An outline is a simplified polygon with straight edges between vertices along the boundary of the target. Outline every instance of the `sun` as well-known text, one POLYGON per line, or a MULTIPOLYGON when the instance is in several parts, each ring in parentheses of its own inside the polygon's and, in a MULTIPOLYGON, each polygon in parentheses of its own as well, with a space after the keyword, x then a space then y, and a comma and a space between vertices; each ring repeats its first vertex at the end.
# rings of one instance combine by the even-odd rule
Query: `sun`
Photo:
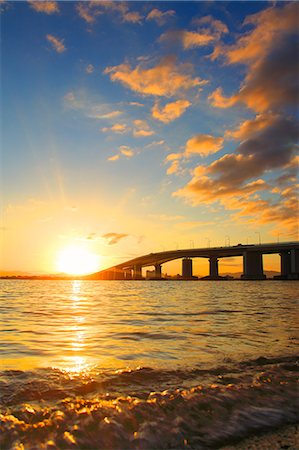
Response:
POLYGON ((71 275, 84 275, 89 274, 95 272, 99 269, 100 257, 87 249, 79 246, 71 246, 64 249, 60 252, 57 257, 57 269, 61 272, 71 275))

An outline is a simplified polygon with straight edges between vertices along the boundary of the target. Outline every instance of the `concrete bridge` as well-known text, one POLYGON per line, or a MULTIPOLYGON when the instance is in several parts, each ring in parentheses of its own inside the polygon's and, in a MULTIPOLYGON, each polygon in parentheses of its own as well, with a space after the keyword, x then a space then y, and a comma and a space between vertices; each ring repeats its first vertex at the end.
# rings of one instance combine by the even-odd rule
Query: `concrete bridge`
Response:
POLYGON ((179 250, 173 250, 147 254, 130 260, 88 276, 89 279, 132 280, 143 279, 142 274, 142 268, 147 267, 154 267, 153 279, 162 279, 162 265, 167 262, 178 259, 182 259, 182 279, 194 279, 192 269, 193 258, 205 258, 209 260, 209 275, 204 279, 216 280, 222 278, 219 273, 218 265, 219 259, 231 257, 243 257, 243 274, 241 278, 245 280, 261 280, 266 278, 263 271, 263 254, 279 254, 281 263, 281 272, 280 279, 299 279, 299 242, 286 242, 284 243, 271 243, 255 245, 245 245, 239 244, 234 246, 214 247, 179 250))

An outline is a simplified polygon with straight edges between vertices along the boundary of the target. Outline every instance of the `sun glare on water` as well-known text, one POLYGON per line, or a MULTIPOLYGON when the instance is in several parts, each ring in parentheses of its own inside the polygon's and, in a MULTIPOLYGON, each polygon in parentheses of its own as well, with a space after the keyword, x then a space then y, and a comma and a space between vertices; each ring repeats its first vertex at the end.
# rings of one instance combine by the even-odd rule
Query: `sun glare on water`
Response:
POLYGON ((99 270, 99 266, 100 260, 99 256, 84 248, 77 246, 74 246, 63 249, 58 255, 57 262, 57 267, 58 271, 71 275, 83 275, 95 272, 99 270))

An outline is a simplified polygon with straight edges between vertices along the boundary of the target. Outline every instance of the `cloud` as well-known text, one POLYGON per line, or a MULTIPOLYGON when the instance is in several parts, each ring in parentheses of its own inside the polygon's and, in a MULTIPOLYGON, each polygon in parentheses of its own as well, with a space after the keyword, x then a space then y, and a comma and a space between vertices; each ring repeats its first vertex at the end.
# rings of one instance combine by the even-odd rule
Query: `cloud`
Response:
POLYGON ((211 15, 207 16, 204 16, 199 18, 195 18, 192 20, 192 24, 200 26, 202 28, 208 30, 206 31, 214 34, 212 35, 219 37, 223 34, 225 34, 229 32, 227 25, 225 24, 221 21, 212 17, 211 15))
POLYGON ((79 16, 89 24, 91 24, 95 22, 96 16, 97 16, 102 13, 101 12, 93 8, 96 6, 95 2, 78 2, 76 5, 76 9, 79 16))
POLYGON ((98 115, 96 118, 105 119, 113 119, 117 117, 122 114, 122 111, 116 110, 114 111, 113 111, 106 113, 98 115))
POLYGON ((219 45, 211 58, 224 57, 226 64, 244 64, 247 68, 247 73, 239 91, 228 98, 224 96, 222 91, 219 87, 209 98, 213 106, 224 108, 232 106, 238 102, 243 103, 249 108, 257 112, 271 111, 275 110, 279 112, 291 107, 295 111, 298 100, 298 54, 299 50, 298 41, 298 23, 299 5, 295 1, 282 7, 272 7, 246 18, 244 25, 251 25, 251 30, 242 35, 235 44, 229 46, 219 45))
POLYGON ((261 114, 257 115, 254 119, 247 120, 241 123, 239 127, 235 130, 227 130, 225 134, 225 138, 232 138, 241 141, 245 140, 249 138, 254 134, 265 128, 270 126, 276 119, 280 119, 278 115, 273 114, 261 114))
POLYGON ((177 101, 166 104, 164 107, 160 107, 160 105, 157 101, 152 109, 152 117, 164 123, 169 123, 174 120, 178 118, 185 112, 187 108, 191 106, 191 102, 187 100, 177 100, 177 101))
POLYGON ((116 233, 112 232, 108 233, 107 233, 101 236, 108 241, 108 245, 112 245, 116 244, 122 239, 130 235, 122 233, 121 233, 116 233))
POLYGON ((219 41, 222 35, 228 33, 228 28, 224 23, 217 19, 215 19, 211 16, 204 16, 204 17, 193 19, 192 22, 193 25, 197 25, 197 30, 185 30, 181 29, 168 31, 160 36, 159 40, 162 42, 166 42, 174 44, 179 44, 186 50, 198 47, 207 46, 219 41))
POLYGON ((183 46, 184 49, 189 49, 197 47, 209 45, 213 41, 215 40, 215 37, 206 33, 202 33, 193 31, 179 30, 171 30, 161 35, 160 39, 158 40, 162 42, 179 43, 183 46))
POLYGON ((127 146, 121 146, 120 149, 121 154, 127 157, 128 158, 132 157, 134 155, 134 151, 130 148, 127 146))
POLYGON ((180 162, 177 158, 176 160, 173 160, 167 170, 167 175, 171 175, 175 174, 177 175, 183 172, 182 171, 182 170, 180 162))
POLYGON ((80 111, 87 117, 94 119, 102 119, 106 120, 114 119, 122 114, 122 111, 118 110, 110 110, 111 105, 107 105, 100 103, 98 104, 91 101, 82 93, 76 94, 72 91, 71 91, 64 95, 64 102, 67 107, 76 110, 80 111))
POLYGON ((106 132, 112 132, 120 134, 124 134, 125 133, 129 130, 126 124, 121 124, 117 123, 109 127, 105 127, 101 129, 101 131, 106 132))
POLYGON ((236 104, 237 100, 238 100, 236 95, 235 95, 231 97, 226 97, 223 95, 223 91, 221 87, 219 87, 209 95, 208 99, 210 102, 212 106, 219 108, 227 108, 232 106, 236 104))
POLYGON ((198 134, 187 141, 186 148, 185 152, 186 156, 190 156, 193 154, 198 154, 203 157, 213 153, 217 152, 223 147, 223 143, 224 139, 220 137, 214 137, 210 135, 204 134, 198 134))
POLYGON ((156 8, 155 8, 151 10, 146 17, 146 20, 149 21, 154 21, 160 26, 161 26, 166 23, 167 19, 175 15, 175 11, 173 10, 168 10, 164 12, 156 8))
MULTIPOLYGON (((171 163, 167 171, 168 175, 176 174, 177 175, 181 174, 185 172, 181 164, 180 160, 184 159, 187 160, 194 155, 200 155, 201 157, 205 157, 220 150, 223 146, 224 138, 220 137, 215 137, 210 135, 204 134, 198 134, 189 139, 186 143, 185 150, 184 152, 172 153, 168 154, 165 159, 165 163, 171 163)), ((206 166, 201 166, 199 167, 203 168, 206 166)))
POLYGON ((27 2, 29 3, 31 8, 32 8, 36 11, 41 13, 45 13, 49 15, 49 14, 58 13, 59 11, 58 3, 55 1, 39 1, 34 0, 27 2))
POLYGON ((110 157, 107 158, 108 161, 116 161, 121 157, 119 156, 121 155, 117 154, 115 155, 114 155, 110 157))
POLYGON ((134 120, 134 126, 133 133, 134 137, 145 137, 150 136, 154 134, 154 131, 153 131, 145 120, 134 120))
POLYGON ((146 148, 150 148, 152 147, 165 145, 165 140, 161 140, 159 141, 154 141, 144 146, 145 150, 146 148))
POLYGON ((119 147, 119 153, 116 154, 106 159, 109 161, 115 161, 119 160, 121 156, 125 156, 126 158, 130 158, 134 156, 134 149, 133 151, 130 147, 123 145, 119 147))
POLYGON ((122 2, 114 1, 88 1, 84 2, 78 2, 76 7, 77 12, 81 18, 91 25, 95 22, 98 16, 109 13, 114 14, 123 22, 136 23, 141 23, 142 17, 139 12, 135 11, 129 11, 129 8, 127 2, 121 1, 122 2))
POLYGON ((123 22, 136 23, 140 24, 142 20, 143 17, 139 14, 140 13, 136 11, 132 12, 134 11, 130 12, 126 12, 122 17, 123 22))
POLYGON ((286 190, 279 196, 275 200, 271 199, 247 199, 245 200, 239 199, 237 204, 231 204, 232 208, 240 210, 233 215, 232 219, 239 222, 244 223, 248 226, 256 226, 256 223, 265 224, 271 224, 276 227, 272 230, 272 235, 277 235, 277 231, 293 238, 298 239, 298 186, 294 186, 286 190))
MULTIPOLYGON (((272 191, 272 195, 279 195, 279 199, 262 199, 256 194, 266 190, 271 192, 271 181, 267 182, 260 177, 282 170, 294 175, 294 171, 296 162, 294 157, 297 147, 296 143, 299 137, 299 130, 297 122, 293 119, 277 115, 263 116, 258 115, 254 120, 244 122, 236 131, 229 133, 233 138, 242 139, 234 153, 224 155, 209 165, 200 165, 193 170, 193 176, 187 185, 177 191, 173 195, 184 198, 194 205, 203 204, 212 204, 219 201, 227 210, 239 210, 239 217, 253 215, 256 210, 254 204, 262 204, 261 217, 253 219, 262 223, 273 223, 280 220, 290 229, 294 227, 295 198, 294 193, 294 179, 289 179, 289 184, 285 176, 280 182, 286 184, 286 188, 281 190, 276 189, 272 191)), ((274 180, 276 187, 278 181, 274 180)))
POLYGON ((65 41, 63 39, 59 39, 52 35, 48 34, 46 37, 47 39, 51 44, 53 48, 57 53, 61 53, 65 51, 66 49, 66 48, 63 42, 65 41))
POLYGON ((127 62, 120 65, 106 68, 104 73, 109 74, 112 81, 118 81, 133 91, 143 95, 165 96, 170 97, 192 88, 198 88, 208 82, 197 77, 195 78, 192 77, 193 65, 189 63, 180 64, 176 64, 176 59, 173 57, 166 57, 159 62, 156 66, 149 68, 145 67, 142 63, 138 65, 133 69, 127 62))

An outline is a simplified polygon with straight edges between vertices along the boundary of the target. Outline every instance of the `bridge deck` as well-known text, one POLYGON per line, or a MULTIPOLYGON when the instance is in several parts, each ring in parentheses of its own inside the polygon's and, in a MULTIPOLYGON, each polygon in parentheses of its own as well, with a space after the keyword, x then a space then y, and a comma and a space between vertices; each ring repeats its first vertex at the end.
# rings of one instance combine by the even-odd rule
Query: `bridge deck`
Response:
POLYGON ((240 244, 233 246, 200 248, 194 249, 171 250, 162 252, 152 253, 129 260, 112 267, 103 270, 97 273, 99 274, 106 271, 132 269, 136 266, 141 266, 143 267, 152 266, 165 263, 176 259, 185 258, 194 258, 198 257, 207 258, 215 257, 218 258, 242 256, 247 252, 258 252, 262 254, 272 254, 290 251, 293 250, 299 250, 299 242, 286 242, 284 243, 270 243, 255 245, 244 245, 240 244))

